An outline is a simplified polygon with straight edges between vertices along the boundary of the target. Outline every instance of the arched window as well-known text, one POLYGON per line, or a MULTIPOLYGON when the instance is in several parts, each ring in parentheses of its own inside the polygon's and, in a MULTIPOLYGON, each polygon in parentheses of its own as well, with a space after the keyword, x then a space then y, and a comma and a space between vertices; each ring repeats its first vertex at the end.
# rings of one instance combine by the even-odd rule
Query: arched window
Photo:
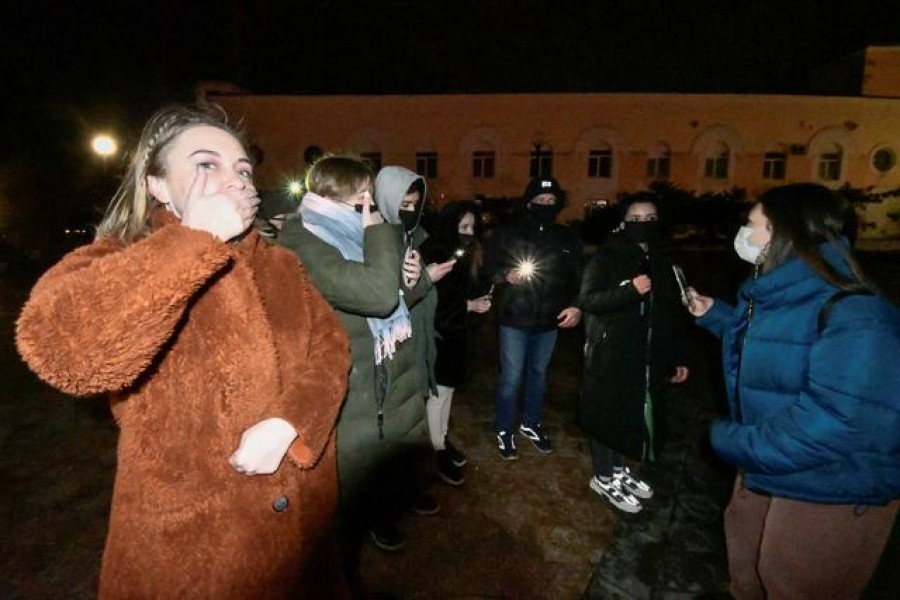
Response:
POLYGON ((548 177, 552 176, 553 160, 553 150, 546 142, 541 142, 534 144, 530 153, 529 174, 530 177, 548 177))
POLYGON ((427 179, 436 179, 438 176, 438 155, 436 151, 418 151, 416 154, 416 170, 417 174, 426 178, 427 179))
POLYGON ((611 179, 613 170, 613 154, 612 147, 604 142, 600 142, 588 151, 588 178, 611 179))
POLYGON ((704 160, 704 177, 708 179, 728 179, 730 166, 730 150, 728 146, 721 142, 717 142, 706 156, 704 160))
POLYGON ((841 172, 843 156, 843 148, 839 145, 834 143, 830 143, 823 146, 818 158, 817 171, 818 178, 823 181, 837 181, 841 180, 841 172))
POLYGON ((768 180, 784 180, 786 175, 787 154, 782 148, 776 147, 772 147, 764 153, 763 160, 763 169, 762 178, 768 180))
POLYGON ((382 156, 381 152, 373 151, 369 151, 365 152, 361 152, 360 157, 363 162, 367 163, 370 168, 374 173, 378 173, 382 166, 382 156))
POLYGON ((648 152, 646 168, 646 176, 654 180, 664 181, 669 179, 671 170, 671 152, 669 146, 663 142, 657 142, 648 152))
POLYGON ((493 178, 495 175, 495 169, 496 153, 493 147, 481 142, 472 152, 472 167, 473 178, 482 179, 493 178))

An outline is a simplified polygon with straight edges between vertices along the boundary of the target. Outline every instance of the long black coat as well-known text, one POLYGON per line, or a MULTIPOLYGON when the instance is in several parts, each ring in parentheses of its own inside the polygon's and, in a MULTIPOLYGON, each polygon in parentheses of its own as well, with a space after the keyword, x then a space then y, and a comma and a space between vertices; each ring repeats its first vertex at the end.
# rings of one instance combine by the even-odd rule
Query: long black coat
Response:
POLYGON ((664 247, 652 245, 648 254, 622 234, 614 234, 590 261, 583 276, 581 298, 586 334, 583 384, 578 407, 578 422, 588 434, 602 443, 632 458, 640 460, 647 458, 654 432, 647 427, 643 411, 648 390, 652 399, 659 401, 661 389, 675 372, 675 367, 686 364, 683 357, 683 325, 686 313, 681 304, 670 258, 664 247), (630 281, 641 273, 649 274, 652 285, 651 292, 642 298, 630 281), (649 363, 649 379, 645 369, 649 363))
MULTIPOLYGON (((436 384, 454 388, 461 387, 466 381, 469 375, 468 362, 468 333, 473 315, 468 312, 467 304, 468 300, 487 294, 490 288, 487 283, 473 276, 471 264, 471 253, 466 253, 458 258, 454 268, 435 284, 438 297, 434 325, 436 333, 437 359, 435 365, 436 384)), ((425 264, 436 262, 443 262, 455 256, 456 247, 450 247, 434 237, 428 237, 419 249, 425 264)))

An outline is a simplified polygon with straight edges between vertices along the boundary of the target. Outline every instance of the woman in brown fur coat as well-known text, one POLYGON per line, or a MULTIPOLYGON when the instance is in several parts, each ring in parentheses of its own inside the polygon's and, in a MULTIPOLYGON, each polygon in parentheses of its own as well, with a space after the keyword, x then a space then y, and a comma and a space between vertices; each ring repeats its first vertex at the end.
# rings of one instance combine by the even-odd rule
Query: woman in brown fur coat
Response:
POLYGON ((49 384, 76 396, 111 393, 113 413, 120 428, 118 465, 100 583, 102 598, 214 598, 221 599, 330 597, 346 589, 335 575, 328 531, 338 498, 333 430, 345 391, 349 364, 348 340, 333 311, 311 284, 295 256, 249 231, 259 201, 252 180, 252 166, 238 137, 221 116, 204 109, 173 107, 158 112, 147 124, 130 169, 92 243, 69 254, 38 281, 17 323, 17 348, 31 368, 49 384))

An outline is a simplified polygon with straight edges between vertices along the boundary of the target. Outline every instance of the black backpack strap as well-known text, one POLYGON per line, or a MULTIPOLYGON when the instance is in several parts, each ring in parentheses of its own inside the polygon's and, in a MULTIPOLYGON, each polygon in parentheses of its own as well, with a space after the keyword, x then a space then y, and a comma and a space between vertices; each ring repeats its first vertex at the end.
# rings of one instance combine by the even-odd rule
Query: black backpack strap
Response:
POLYGON ((874 291, 863 289, 850 289, 848 290, 840 290, 836 292, 831 296, 827 300, 820 309, 817 315, 817 332, 820 336, 827 324, 830 313, 835 303, 847 297, 854 295, 874 295, 874 291))

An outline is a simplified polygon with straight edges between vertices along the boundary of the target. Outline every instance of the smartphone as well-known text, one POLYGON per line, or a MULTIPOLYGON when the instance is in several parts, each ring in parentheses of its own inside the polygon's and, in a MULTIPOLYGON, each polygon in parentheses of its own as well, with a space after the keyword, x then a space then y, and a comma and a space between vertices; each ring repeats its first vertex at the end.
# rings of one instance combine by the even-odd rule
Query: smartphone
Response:
POLYGON ((681 268, 677 265, 673 264, 672 267, 679 290, 682 304, 689 309, 694 309, 694 304, 693 299, 688 292, 688 284, 685 276, 681 268))

